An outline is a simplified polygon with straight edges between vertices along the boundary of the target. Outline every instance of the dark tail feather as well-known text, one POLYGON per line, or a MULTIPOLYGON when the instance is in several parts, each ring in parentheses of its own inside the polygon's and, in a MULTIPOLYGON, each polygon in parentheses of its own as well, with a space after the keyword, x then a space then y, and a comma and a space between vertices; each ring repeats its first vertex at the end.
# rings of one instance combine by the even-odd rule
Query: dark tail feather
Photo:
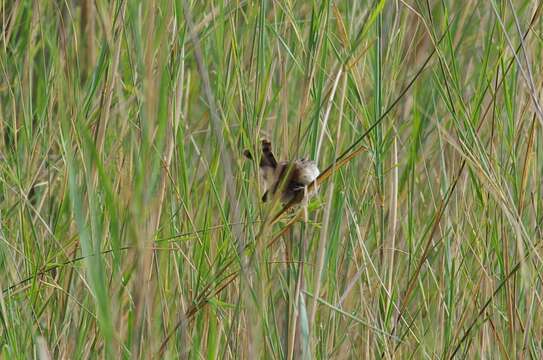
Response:
POLYGON ((260 165, 261 167, 266 166, 270 166, 274 168, 278 167, 277 166, 277 162, 275 158, 271 149, 271 143, 267 140, 262 140, 262 157, 260 165))

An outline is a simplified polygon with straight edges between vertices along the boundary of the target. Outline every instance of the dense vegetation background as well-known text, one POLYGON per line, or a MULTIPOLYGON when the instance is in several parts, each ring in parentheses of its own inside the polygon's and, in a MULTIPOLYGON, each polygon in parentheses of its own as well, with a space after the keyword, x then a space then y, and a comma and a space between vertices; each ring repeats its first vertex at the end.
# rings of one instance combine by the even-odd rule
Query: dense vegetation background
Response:
POLYGON ((541 358, 543 354, 542 266, 543 166, 541 79, 542 35, 541 2, 516 0, 265 1, 105 0, 2 0, 1 5, 0 70, 0 352, 2 358, 147 358, 151 357, 228 358, 541 358), (271 221, 281 206, 261 203, 262 187, 255 164, 241 157, 244 147, 256 151, 262 134, 272 140, 279 158, 307 157, 316 160, 323 171, 343 152, 348 159, 319 185, 319 195, 302 206, 285 212, 275 224, 271 221))

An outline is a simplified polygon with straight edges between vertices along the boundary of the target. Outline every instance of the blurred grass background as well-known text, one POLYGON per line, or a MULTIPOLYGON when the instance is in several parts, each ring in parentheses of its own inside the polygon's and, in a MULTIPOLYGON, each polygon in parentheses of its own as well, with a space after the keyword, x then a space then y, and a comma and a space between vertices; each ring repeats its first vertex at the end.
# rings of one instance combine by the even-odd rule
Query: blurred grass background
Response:
POLYGON ((542 279, 542 107, 541 103, 542 31, 539 1, 507 0, 296 1, 74 0, 1 0, 0 76, 0 353, 3 358, 275 358, 541 358, 543 354, 542 279), (243 148, 257 149, 262 134, 271 139, 280 158, 308 157, 317 161, 322 171, 359 138, 366 149, 319 186, 319 195, 306 206, 307 217, 286 225, 298 212, 289 212, 274 226, 268 220, 277 208, 260 202, 262 187, 256 166, 241 156, 243 148))

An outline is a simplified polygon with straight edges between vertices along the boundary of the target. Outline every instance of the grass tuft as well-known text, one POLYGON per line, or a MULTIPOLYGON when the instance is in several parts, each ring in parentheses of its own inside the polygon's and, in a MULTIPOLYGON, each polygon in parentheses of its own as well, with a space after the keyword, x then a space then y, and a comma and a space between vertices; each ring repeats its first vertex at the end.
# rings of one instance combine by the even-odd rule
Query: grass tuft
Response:
POLYGON ((528 1, 286 1, 97 0, 93 1, 2 1, 0 7, 0 258, 0 358, 320 358, 539 358, 543 357, 541 303, 543 163, 541 85, 541 4, 528 1), (255 154, 262 134, 272 140, 278 159, 305 157, 316 160, 322 171, 315 185, 319 195, 301 205, 260 202, 263 184, 258 169, 241 155, 246 148, 255 154))

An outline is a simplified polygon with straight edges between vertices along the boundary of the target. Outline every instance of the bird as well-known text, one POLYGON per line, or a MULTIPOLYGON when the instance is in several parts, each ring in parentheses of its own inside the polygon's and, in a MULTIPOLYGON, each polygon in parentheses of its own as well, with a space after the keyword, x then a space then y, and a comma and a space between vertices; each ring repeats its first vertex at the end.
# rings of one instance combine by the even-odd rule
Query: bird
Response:
MULTIPOLYGON (((307 187, 316 180, 320 173, 315 161, 304 158, 288 161, 277 161, 272 150, 271 142, 265 138, 261 140, 261 156, 259 162, 260 173, 264 182, 265 190, 261 201, 266 202, 278 195, 283 204, 292 203, 296 204, 301 202, 306 196, 310 197, 314 195, 316 191, 307 192, 307 187)), ((243 153, 246 158, 250 160, 255 160, 250 151, 246 149, 243 153)))

